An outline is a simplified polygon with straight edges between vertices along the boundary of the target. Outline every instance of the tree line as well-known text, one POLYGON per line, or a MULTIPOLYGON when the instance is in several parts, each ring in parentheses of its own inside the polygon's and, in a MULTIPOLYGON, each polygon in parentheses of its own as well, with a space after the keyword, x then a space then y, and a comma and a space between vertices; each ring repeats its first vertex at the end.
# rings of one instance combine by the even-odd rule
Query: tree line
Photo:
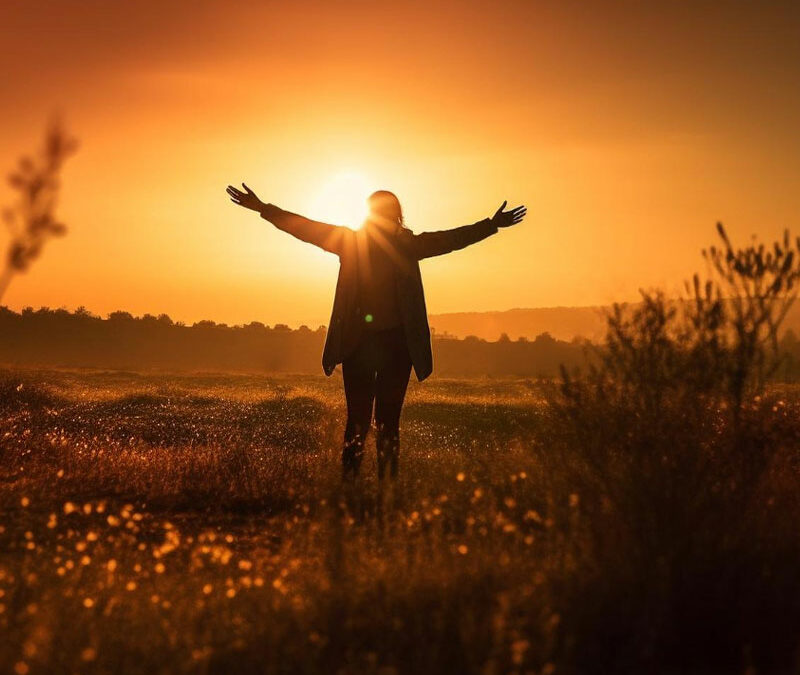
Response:
MULTIPOLYGON (((325 326, 312 329, 304 325, 295 330, 284 324, 269 326, 257 321, 233 326, 208 320, 199 321, 189 325, 174 321, 167 314, 135 316, 125 311, 114 311, 104 319, 81 307, 75 310, 26 307, 20 313, 0 305, 0 363, 9 366, 38 366, 135 370, 218 371, 315 374, 321 372, 320 360, 326 334, 325 326)), ((498 341, 489 341, 473 336, 460 338, 447 334, 434 333, 432 339, 436 375, 443 377, 510 377, 555 378, 563 365, 569 371, 586 366, 598 352, 596 345, 578 337, 570 341, 557 340, 545 332, 532 339, 522 337, 513 341, 503 334, 498 341)), ((775 374, 776 379, 793 382, 800 380, 800 341, 792 330, 787 330, 780 339, 781 364, 775 374)))
MULTIPOLYGON (((314 329, 304 326, 295 329, 283 324, 269 326, 257 321, 233 326, 206 320, 189 325, 173 321, 167 314, 135 316, 126 311, 116 311, 103 318, 81 307, 75 310, 26 307, 19 313, 0 306, 0 361, 5 365, 168 370, 321 373, 320 360, 326 334, 324 325, 314 329)), ((473 336, 460 339, 451 335, 433 333, 433 348, 437 375, 445 377, 513 376, 555 378, 562 363, 571 369, 585 363, 586 342, 577 339, 570 342, 556 340, 546 332, 531 340, 523 338, 512 341, 505 335, 493 343, 473 336)))

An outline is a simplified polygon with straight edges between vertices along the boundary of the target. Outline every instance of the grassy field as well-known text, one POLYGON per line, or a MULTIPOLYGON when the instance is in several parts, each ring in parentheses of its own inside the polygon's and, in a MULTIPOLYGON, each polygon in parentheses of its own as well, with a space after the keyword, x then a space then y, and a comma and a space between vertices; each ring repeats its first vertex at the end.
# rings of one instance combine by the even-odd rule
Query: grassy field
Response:
POLYGON ((775 389, 752 406, 767 429, 778 429, 768 465, 744 501, 716 511, 694 493, 717 483, 685 485, 687 508, 674 515, 675 533, 659 518, 679 483, 654 488, 645 466, 633 471, 616 460, 593 465, 547 403, 546 388, 528 381, 432 381, 410 388, 401 426, 401 466, 397 485, 381 490, 376 481, 373 443, 355 491, 341 489, 339 451, 345 411, 340 379, 52 371, 1 371, 0 377, 0 672, 254 673, 258 672, 405 673, 708 672, 797 672, 800 662, 798 543, 798 397, 794 389, 775 389))

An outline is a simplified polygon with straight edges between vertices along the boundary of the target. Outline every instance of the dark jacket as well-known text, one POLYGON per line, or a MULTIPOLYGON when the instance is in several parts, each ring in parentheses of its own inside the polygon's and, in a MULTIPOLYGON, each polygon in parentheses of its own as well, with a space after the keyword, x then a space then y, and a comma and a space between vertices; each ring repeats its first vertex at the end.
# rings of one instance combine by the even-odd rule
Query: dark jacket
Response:
POLYGON ((365 236, 373 236, 381 238, 380 244, 397 265, 397 292, 409 353, 418 380, 425 380, 432 371, 431 342, 422 282, 418 261, 425 258, 445 254, 480 241, 497 232, 497 227, 489 219, 448 230, 415 234, 403 227, 393 234, 385 233, 375 226, 358 230, 317 222, 279 208, 268 203, 261 211, 262 217, 271 222, 278 228, 298 238, 339 256, 340 267, 330 323, 323 352, 322 365, 326 375, 331 375, 337 365, 343 361, 357 345, 363 329, 361 313, 358 303, 358 265, 366 246, 365 236))

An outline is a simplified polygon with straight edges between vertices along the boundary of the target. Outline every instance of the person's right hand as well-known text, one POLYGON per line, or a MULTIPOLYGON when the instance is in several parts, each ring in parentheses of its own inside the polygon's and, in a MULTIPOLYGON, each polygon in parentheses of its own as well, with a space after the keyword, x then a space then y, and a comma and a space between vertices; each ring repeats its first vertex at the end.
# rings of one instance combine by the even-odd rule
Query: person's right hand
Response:
POLYGON ((243 192, 234 187, 229 185, 226 190, 231 199, 231 201, 246 208, 259 212, 263 209, 264 204, 250 188, 242 182, 245 192, 243 192))

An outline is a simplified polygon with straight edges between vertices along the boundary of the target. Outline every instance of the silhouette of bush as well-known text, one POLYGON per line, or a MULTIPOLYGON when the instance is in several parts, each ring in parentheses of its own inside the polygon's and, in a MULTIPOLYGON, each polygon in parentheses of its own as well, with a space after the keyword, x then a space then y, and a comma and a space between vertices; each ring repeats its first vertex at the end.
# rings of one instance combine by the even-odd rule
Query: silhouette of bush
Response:
POLYGON ((60 187, 60 173, 64 162, 77 148, 77 142, 67 134, 58 123, 53 123, 47 131, 43 148, 36 159, 24 155, 20 160, 16 169, 8 177, 8 183, 19 195, 15 206, 3 209, 2 216, 11 233, 4 269, 0 276, 0 299, 14 274, 24 272, 40 254, 47 239, 56 236, 63 236, 66 232, 66 226, 55 219, 55 209, 60 187))
POLYGON ((795 574, 789 561, 800 555, 795 538, 774 536, 771 506, 777 498, 774 474, 790 470, 796 439, 779 393, 767 388, 767 381, 780 364, 778 329, 797 293, 799 243, 787 235, 769 249, 755 243, 735 249, 722 226, 717 226, 722 245, 704 251, 711 273, 705 281, 696 274, 687 286, 688 298, 670 303, 661 292, 642 293, 643 302, 632 308, 616 305, 608 317, 608 333, 591 366, 581 378, 563 371, 560 392, 552 398, 554 443, 586 517, 575 525, 573 557, 581 571, 566 588, 564 632, 581 649, 571 654, 580 671, 640 669, 655 664, 742 670, 756 663, 767 670, 790 667, 797 638, 766 627, 772 621, 800 626, 800 595, 783 592, 795 574))

